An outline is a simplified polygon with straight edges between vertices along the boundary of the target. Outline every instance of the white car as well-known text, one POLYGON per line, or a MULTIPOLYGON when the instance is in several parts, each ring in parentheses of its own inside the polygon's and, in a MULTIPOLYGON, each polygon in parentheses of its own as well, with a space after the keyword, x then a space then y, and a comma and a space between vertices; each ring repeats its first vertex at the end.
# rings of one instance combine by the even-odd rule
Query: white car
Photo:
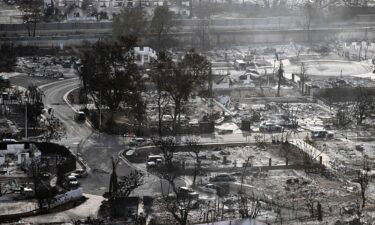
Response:
POLYGON ((76 177, 77 176, 71 175, 69 176, 68 177, 68 183, 70 187, 78 187, 79 185, 79 183, 76 177))

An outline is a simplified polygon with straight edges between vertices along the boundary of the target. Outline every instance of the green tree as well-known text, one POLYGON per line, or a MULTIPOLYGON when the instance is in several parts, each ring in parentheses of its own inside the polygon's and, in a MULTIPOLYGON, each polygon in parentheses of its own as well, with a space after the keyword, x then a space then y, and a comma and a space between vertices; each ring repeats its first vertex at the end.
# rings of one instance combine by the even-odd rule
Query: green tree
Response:
POLYGON ((36 33, 36 24, 42 19, 43 15, 43 0, 22 0, 20 4, 20 9, 22 13, 23 24, 24 23, 25 23, 27 27, 29 37, 31 36, 35 37, 36 33))
POLYGON ((143 8, 127 8, 127 7, 122 9, 120 14, 114 17, 113 22, 113 37, 118 40, 122 38, 122 37, 131 36, 135 37, 140 38, 146 33, 148 27, 148 23, 149 23, 146 18, 146 14, 143 8))
POLYGON ((163 128, 163 117, 166 113, 168 106, 170 102, 170 97, 166 91, 165 90, 166 79, 167 71, 169 71, 173 69, 172 65, 173 65, 169 57, 166 52, 162 51, 158 53, 158 61, 154 62, 154 66, 155 70, 151 73, 151 80, 153 83, 156 91, 156 95, 155 95, 157 107, 158 117, 158 133, 160 137, 162 136, 163 128))
POLYGON ((169 10, 168 6, 159 6, 154 9, 154 14, 150 24, 150 29, 149 29, 151 33, 154 37, 152 41, 152 47, 157 50, 163 50, 173 45, 174 40, 172 39, 170 35, 172 31, 173 28, 177 25, 174 19, 174 13, 169 10))
POLYGON ((136 38, 130 37, 122 38, 122 42, 106 42, 100 41, 96 43, 89 48, 83 51, 81 58, 82 64, 79 74, 82 81, 84 90, 93 100, 98 110, 100 110, 102 105, 108 107, 110 114, 109 122, 111 123, 113 118, 113 114, 119 109, 121 105, 129 106, 135 102, 142 102, 141 93, 144 88, 143 80, 135 62, 134 52, 133 48, 136 42, 136 38))
POLYGON ((210 62, 203 56, 197 53, 193 49, 185 54, 182 61, 175 63, 166 53, 162 57, 158 58, 158 66, 156 67, 157 73, 163 74, 164 84, 160 88, 168 94, 174 103, 173 122, 173 132, 178 133, 179 131, 181 113, 184 106, 188 101, 192 95, 197 94, 204 90, 208 89, 208 79, 210 71, 210 62))

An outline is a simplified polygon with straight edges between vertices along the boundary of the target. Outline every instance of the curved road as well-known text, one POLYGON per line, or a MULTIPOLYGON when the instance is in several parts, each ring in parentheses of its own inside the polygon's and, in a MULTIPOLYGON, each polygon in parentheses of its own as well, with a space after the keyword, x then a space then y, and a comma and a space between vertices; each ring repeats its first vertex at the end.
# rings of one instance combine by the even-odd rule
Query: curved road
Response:
MULTIPOLYGON (((109 178, 109 174, 112 170, 111 165, 111 156, 117 156, 124 148, 124 140, 122 136, 116 135, 109 135, 95 131, 88 123, 81 124, 75 122, 73 109, 63 99, 66 94, 80 85, 77 77, 65 80, 38 86, 43 90, 45 95, 44 102, 46 107, 50 107, 54 109, 54 115, 61 120, 67 130, 67 135, 59 142, 80 153, 91 169, 88 177, 80 180, 82 187, 86 193, 101 195, 108 190, 109 178)), ((160 186, 159 179, 153 176, 146 176, 145 183, 141 188, 137 189, 136 193, 144 195, 150 195, 155 192, 160 192, 160 186)), ((118 176, 124 176, 135 167, 125 161, 121 160, 117 168, 118 176)))
MULTIPOLYGON (((122 136, 116 135, 99 134, 86 123, 83 124, 74 122, 74 111, 64 100, 65 94, 80 86, 79 80, 74 74, 70 74, 68 79, 52 82, 49 80, 20 75, 10 79, 12 84, 25 87, 31 84, 38 85, 45 95, 44 100, 45 107, 53 108, 54 115, 66 126, 67 135, 58 142, 69 147, 74 151, 80 153, 91 170, 88 177, 80 180, 85 193, 101 195, 108 190, 109 178, 109 174, 112 170, 111 165, 111 156, 117 156, 124 148, 124 140, 122 136)), ((160 192, 160 182, 155 176, 147 176, 145 180, 146 184, 137 190, 136 192, 144 195, 151 194, 155 192, 160 192)), ((127 174, 135 167, 129 164, 125 161, 120 161, 116 171, 120 177, 127 174)))

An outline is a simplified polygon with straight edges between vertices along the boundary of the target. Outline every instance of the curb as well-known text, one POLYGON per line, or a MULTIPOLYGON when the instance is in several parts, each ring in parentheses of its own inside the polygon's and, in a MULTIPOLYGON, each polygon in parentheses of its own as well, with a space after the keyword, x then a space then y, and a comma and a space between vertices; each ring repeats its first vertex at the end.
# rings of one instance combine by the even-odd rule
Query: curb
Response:
MULTIPOLYGON (((72 89, 67 92, 63 97, 64 102, 76 113, 78 112, 72 105, 68 99, 68 95, 75 90, 79 89, 81 87, 76 87, 72 89)), ((95 130, 93 125, 90 120, 86 120, 85 123, 87 125, 91 128, 95 130)))
MULTIPOLYGON (((73 91, 81 87, 75 87, 64 94, 63 99, 66 104, 76 113, 78 112, 72 105, 68 99, 68 95, 73 91)), ((92 170, 91 169, 81 158, 81 157, 76 154, 74 154, 74 152, 71 153, 76 156, 76 158, 78 162, 83 168, 86 172, 87 173, 88 173, 92 170)), ((83 145, 92 134, 90 134, 90 135, 82 139, 81 140, 78 145, 80 146, 78 148, 83 145)), ((85 122, 89 127, 93 129, 93 127, 91 123, 87 120, 85 122)), ((74 77, 73 79, 75 79, 74 77)))
POLYGON ((79 79, 77 76, 76 78, 72 78, 60 80, 49 83, 44 84, 37 87, 41 89, 49 86, 52 85, 59 83, 65 82, 68 81, 77 80, 79 79))
POLYGON ((75 90, 79 89, 81 87, 76 87, 70 90, 64 94, 63 99, 68 106, 75 112, 78 112, 71 104, 69 100, 68 99, 68 95, 75 90))

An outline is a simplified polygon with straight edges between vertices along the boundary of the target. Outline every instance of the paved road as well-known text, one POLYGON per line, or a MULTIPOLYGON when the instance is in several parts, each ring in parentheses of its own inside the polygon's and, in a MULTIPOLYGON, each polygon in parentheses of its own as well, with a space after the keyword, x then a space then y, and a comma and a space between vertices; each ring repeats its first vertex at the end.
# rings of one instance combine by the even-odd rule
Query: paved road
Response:
MULTIPOLYGON (((45 107, 53 107, 54 115, 59 118, 66 128, 67 134, 59 143, 68 146, 74 151, 79 151, 91 169, 91 171, 88 177, 80 180, 85 193, 101 195, 107 190, 109 179, 109 174, 111 170, 111 165, 110 156, 116 156, 124 147, 123 139, 121 136, 102 134, 97 133, 89 124, 76 123, 74 120, 74 112, 72 108, 65 103, 64 96, 69 92, 79 86, 79 79, 74 76, 69 76, 69 79, 57 81, 34 79, 26 76, 19 76, 11 79, 12 84, 26 87, 31 84, 37 84, 45 94, 44 101, 45 107), (81 144, 79 149, 76 148, 81 144)), ((117 170, 119 176, 128 174, 133 167, 121 161, 117 170)), ((156 178, 152 178, 151 183, 155 182, 156 178)))
MULTIPOLYGON (((88 123, 81 124, 74 121, 74 112, 72 108, 66 104, 63 98, 70 91, 79 86, 79 81, 76 77, 62 81, 54 82, 49 84, 45 84, 39 87, 44 91, 45 96, 44 101, 46 107, 50 107, 54 109, 54 115, 60 119, 67 129, 67 136, 60 141, 60 143, 70 147, 74 151, 79 152, 90 168, 90 172, 88 177, 80 180, 85 193, 101 195, 108 189, 109 179, 109 174, 112 170, 111 165, 111 156, 117 156, 124 148, 124 140, 122 136, 99 133, 92 128, 88 123)), ((138 189, 135 194, 146 195, 151 195, 156 192, 160 192, 160 182, 157 177, 150 175, 145 178, 145 185, 138 189)), ((117 170, 118 176, 123 176, 127 174, 136 167, 124 161, 120 161, 117 170)))
MULTIPOLYGON (((109 179, 109 174, 111 171, 111 165, 110 156, 116 156, 124 147, 123 139, 119 136, 103 134, 98 133, 87 123, 78 123, 74 121, 74 115, 75 113, 71 107, 67 105, 63 98, 70 91, 78 87, 80 81, 76 78, 66 80, 44 85, 40 86, 45 94, 44 102, 46 107, 50 107, 54 109, 54 115, 60 119, 67 129, 67 136, 61 140, 60 143, 70 147, 73 151, 78 151, 86 161, 91 170, 91 171, 88 177, 80 181, 86 193, 102 195, 107 190, 109 179)), ((120 162, 117 170, 119 176, 127 174, 132 168, 130 165, 120 162)))

